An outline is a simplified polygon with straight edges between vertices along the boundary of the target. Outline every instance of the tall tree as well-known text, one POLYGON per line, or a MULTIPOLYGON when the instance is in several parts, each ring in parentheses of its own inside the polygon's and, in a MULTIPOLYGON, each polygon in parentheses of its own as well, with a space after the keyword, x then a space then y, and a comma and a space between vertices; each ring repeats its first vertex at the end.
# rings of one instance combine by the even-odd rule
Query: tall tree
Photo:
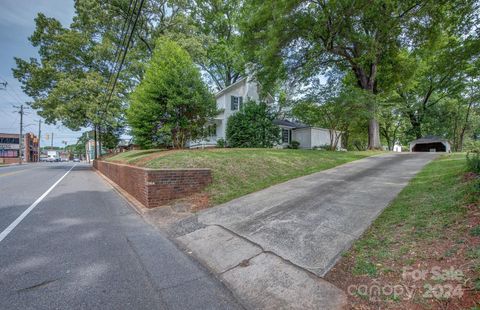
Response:
POLYGON ((147 68, 144 78, 131 95, 131 103, 127 113, 127 120, 130 125, 135 141, 144 147, 172 146, 176 148, 183 148, 188 140, 195 139, 201 135, 207 122, 216 112, 216 103, 203 82, 198 68, 194 65, 189 54, 176 43, 166 39, 161 39, 156 44, 152 59, 147 68))
POLYGON ((207 78, 216 89, 220 90, 234 83, 240 79, 244 72, 244 64, 239 41, 239 33, 238 26, 241 15, 241 0, 191 0, 180 6, 180 10, 183 16, 183 23, 178 23, 176 30, 170 31, 169 37, 175 40, 190 53, 195 63, 200 66, 205 73, 207 78))
POLYGON ((166 0, 147 0, 132 38, 123 68, 121 72, 111 101, 106 105, 106 98, 112 86, 113 77, 111 73, 120 59, 121 49, 126 45, 127 31, 133 24, 133 19, 139 9, 139 1, 121 0, 75 0, 75 14, 69 27, 63 27, 58 20, 40 14, 35 18, 36 28, 29 40, 33 46, 38 48, 39 58, 23 59, 15 58, 16 66, 13 70, 14 75, 23 85, 23 89, 34 101, 30 103, 48 123, 62 122, 65 126, 74 130, 89 126, 100 128, 106 133, 119 125, 118 120, 125 108, 126 96, 141 79, 144 71, 144 64, 150 57, 154 36, 170 27, 175 10, 171 8, 166 0))
MULTIPOLYGON (((247 0, 244 10, 245 17, 242 26, 244 40, 249 58, 257 63, 257 69, 265 83, 272 83, 279 77, 284 79, 289 74, 295 74, 300 80, 318 76, 333 66, 352 72, 358 87, 374 95, 390 87, 384 81, 389 79, 382 79, 382 67, 395 68, 395 64, 391 63, 402 46, 414 46, 423 42, 426 36, 434 35, 439 19, 451 8, 457 10, 463 5, 453 8, 453 4, 441 2, 404 0, 349 0, 345 1, 335 0, 310 1, 290 0, 247 0)), ((375 100, 369 103, 370 118, 368 127, 369 149, 381 148, 379 126, 375 113, 375 100)), ((388 74, 395 74, 395 70, 390 70, 388 74)))
POLYGON ((460 96, 465 92, 472 65, 472 60, 479 56, 478 41, 466 41, 443 34, 434 43, 408 53, 408 56, 412 73, 410 77, 397 83, 396 92, 400 98, 399 103, 399 109, 408 118, 411 128, 411 133, 416 139, 421 138, 424 134, 423 125, 427 120, 433 108, 444 100, 451 99, 460 96))

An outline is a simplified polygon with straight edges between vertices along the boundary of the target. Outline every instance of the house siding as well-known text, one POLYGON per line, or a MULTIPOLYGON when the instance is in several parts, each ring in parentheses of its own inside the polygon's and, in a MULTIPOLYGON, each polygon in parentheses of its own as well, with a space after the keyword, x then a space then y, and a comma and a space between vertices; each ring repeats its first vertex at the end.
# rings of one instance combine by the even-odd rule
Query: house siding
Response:
MULTIPOLYGON (((292 140, 298 141, 300 144, 299 148, 308 149, 328 145, 330 145, 330 130, 321 128, 310 127, 304 128, 294 129, 292 133, 292 140)), ((341 148, 341 136, 338 143, 337 149, 341 148)))
POLYGON ((293 130, 292 135, 292 140, 297 141, 300 143, 299 147, 302 148, 307 149, 311 148, 311 128, 301 128, 293 130))
POLYGON ((319 147, 321 146, 330 145, 330 131, 326 129, 314 128, 312 128, 311 134, 312 140, 311 147, 319 147))
POLYGON ((243 79, 236 84, 232 85, 229 89, 222 92, 216 96, 217 109, 220 109, 224 111, 220 117, 216 119, 217 128, 216 133, 216 139, 222 138, 225 139, 226 137, 226 129, 228 118, 232 115, 239 111, 237 110, 231 111, 231 96, 242 97, 243 99, 243 104, 250 100, 258 102, 259 100, 259 96, 257 86, 257 84, 246 79, 243 79))

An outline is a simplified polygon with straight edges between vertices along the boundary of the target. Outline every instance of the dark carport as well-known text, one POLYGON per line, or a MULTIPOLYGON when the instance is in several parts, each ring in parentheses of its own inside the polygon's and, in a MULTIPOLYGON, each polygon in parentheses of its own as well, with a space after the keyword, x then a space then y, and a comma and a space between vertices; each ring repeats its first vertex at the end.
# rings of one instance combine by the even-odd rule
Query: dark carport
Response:
POLYGON ((450 145, 448 141, 439 137, 433 136, 427 136, 410 142, 410 152, 450 152, 450 145))

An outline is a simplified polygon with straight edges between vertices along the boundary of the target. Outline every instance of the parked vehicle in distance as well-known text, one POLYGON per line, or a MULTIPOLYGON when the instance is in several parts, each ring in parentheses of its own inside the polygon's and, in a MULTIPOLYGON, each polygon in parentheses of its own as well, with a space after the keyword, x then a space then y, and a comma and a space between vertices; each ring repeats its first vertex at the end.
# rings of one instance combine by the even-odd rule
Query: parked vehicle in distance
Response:
POLYGON ((76 163, 80 162, 80 159, 79 158, 75 158, 74 157, 73 162, 78 162, 76 163))
POLYGON ((47 153, 48 158, 48 162, 59 162, 60 160, 58 151, 54 150, 48 150, 47 153))

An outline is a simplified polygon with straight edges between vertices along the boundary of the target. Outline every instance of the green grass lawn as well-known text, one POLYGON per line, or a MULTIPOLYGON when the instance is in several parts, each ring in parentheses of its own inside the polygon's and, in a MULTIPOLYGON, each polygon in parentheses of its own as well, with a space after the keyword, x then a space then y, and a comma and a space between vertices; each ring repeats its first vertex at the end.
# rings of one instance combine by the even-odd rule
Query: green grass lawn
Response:
POLYGON ((211 168, 213 173, 213 183, 206 190, 212 204, 219 204, 244 195, 290 179, 309 174, 326 169, 348 162, 376 154, 375 152, 332 152, 313 150, 274 149, 207 149, 205 150, 189 150, 167 151, 155 150, 126 152, 107 159, 109 161, 115 161, 152 168, 211 168))
MULTIPOLYGON (((444 155, 427 165, 403 190, 376 220, 369 230, 360 239, 356 241, 351 249, 327 277, 339 286, 366 283, 372 280, 376 283, 403 283, 401 276, 403 267, 411 267, 415 269, 428 270, 434 266, 445 268, 453 267, 462 270, 466 276, 463 284, 469 293, 477 295, 475 290, 470 290, 475 280, 475 274, 480 275, 480 253, 476 256, 469 254, 474 248, 480 252, 480 227, 479 222, 480 180, 470 175, 471 179, 466 174, 466 165, 465 154, 444 155), (341 279, 348 279, 348 283, 344 283, 341 279)), ((388 302, 373 305, 382 308, 389 306, 388 302)), ((427 305, 423 298, 412 302, 427 305)), ((470 299, 472 295, 465 295, 464 300, 470 299)))
MULTIPOLYGON (((445 231, 464 217, 467 209, 461 207, 468 203, 468 199, 473 198, 472 187, 469 183, 461 182, 462 175, 466 172, 465 163, 465 155, 461 154, 444 156, 426 166, 408 185, 380 216, 366 235, 355 244, 353 252, 357 254, 357 261, 355 272, 359 274, 368 273, 375 275, 376 269, 369 258, 374 257, 389 259, 405 258, 404 254, 408 251, 411 244, 421 241, 431 242, 443 236, 445 231)), ((407 258, 406 263, 410 263, 407 258)))

